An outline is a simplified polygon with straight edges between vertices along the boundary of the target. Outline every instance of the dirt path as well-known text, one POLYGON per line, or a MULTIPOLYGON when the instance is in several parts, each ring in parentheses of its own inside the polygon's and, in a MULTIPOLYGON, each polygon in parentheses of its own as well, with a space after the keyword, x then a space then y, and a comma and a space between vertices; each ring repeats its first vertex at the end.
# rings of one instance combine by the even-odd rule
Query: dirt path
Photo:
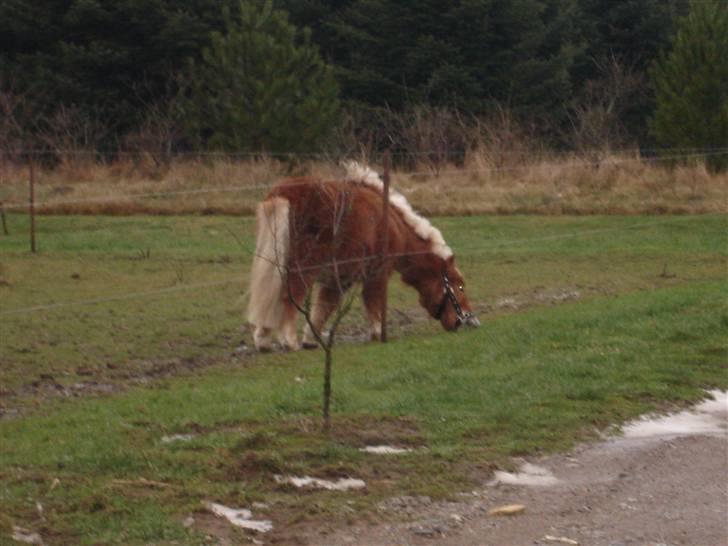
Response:
POLYGON ((426 498, 402 497, 391 499, 380 506, 385 523, 355 526, 305 538, 309 544, 354 545, 524 545, 575 544, 599 546, 644 545, 728 545, 728 397, 727 393, 713 392, 716 399, 697 406, 694 410, 656 419, 639 421, 625 427, 623 436, 580 447, 567 454, 522 463, 519 473, 498 473, 492 482, 462 496, 458 502, 435 503, 426 498), (489 516, 491 509, 512 504, 521 504, 526 508, 518 514, 510 516, 489 516))

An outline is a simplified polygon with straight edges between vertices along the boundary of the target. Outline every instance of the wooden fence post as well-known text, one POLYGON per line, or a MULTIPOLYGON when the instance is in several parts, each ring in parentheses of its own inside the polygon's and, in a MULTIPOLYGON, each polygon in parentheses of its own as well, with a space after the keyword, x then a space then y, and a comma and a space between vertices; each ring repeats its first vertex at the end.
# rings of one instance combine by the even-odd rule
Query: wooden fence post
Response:
POLYGON ((7 224, 5 209, 4 204, 3 202, 0 202, 0 216, 2 221, 3 233, 5 236, 9 235, 7 224))
POLYGON ((35 174, 32 156, 29 156, 29 206, 30 228, 30 246, 32 254, 36 252, 35 216, 35 174))
POLYGON ((384 284, 383 303, 381 313, 381 332, 380 339, 382 343, 387 343, 387 318, 388 296, 388 282, 386 274, 386 269, 388 265, 388 240, 389 196, 391 159, 390 151, 388 148, 384 153, 383 158, 383 201, 382 224, 382 264, 385 281, 384 284))

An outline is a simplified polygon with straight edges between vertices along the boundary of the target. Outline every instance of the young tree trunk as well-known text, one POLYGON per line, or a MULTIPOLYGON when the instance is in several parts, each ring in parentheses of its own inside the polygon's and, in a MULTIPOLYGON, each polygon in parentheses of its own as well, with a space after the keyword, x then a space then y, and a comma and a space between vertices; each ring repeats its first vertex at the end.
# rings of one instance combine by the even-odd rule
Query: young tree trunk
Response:
POLYGON ((325 352, 325 365, 324 374, 323 397, 323 425, 324 431, 328 433, 331 425, 330 420, 331 386, 332 362, 332 349, 329 343, 329 345, 323 347, 325 352))

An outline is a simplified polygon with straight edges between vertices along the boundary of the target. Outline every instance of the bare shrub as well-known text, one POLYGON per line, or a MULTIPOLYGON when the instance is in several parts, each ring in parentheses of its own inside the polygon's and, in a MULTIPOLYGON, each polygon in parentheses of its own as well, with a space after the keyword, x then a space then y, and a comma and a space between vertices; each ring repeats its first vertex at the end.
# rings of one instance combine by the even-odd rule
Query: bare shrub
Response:
POLYGON ((568 143, 577 151, 584 155, 588 154, 596 159, 595 155, 606 154, 610 151, 629 145, 628 134, 623 121, 633 102, 642 98, 646 91, 645 75, 615 56, 611 56, 605 59, 593 60, 601 77, 587 83, 583 92, 574 99, 569 106, 568 118, 570 123, 570 130, 565 136, 568 143))
POLYGON ((343 113, 342 119, 335 132, 334 142, 330 148, 330 156, 335 157, 343 157, 357 160, 364 164, 375 164, 382 151, 393 146, 397 140, 394 118, 396 114, 387 108, 378 108, 362 106, 353 106, 343 113))
POLYGON ((137 167, 151 177, 161 177, 170 165, 185 137, 184 126, 178 97, 171 88, 185 85, 182 76, 173 76, 169 77, 170 87, 165 94, 165 98, 155 102, 149 102, 144 98, 151 94, 148 89, 149 85, 144 82, 135 88, 136 97, 145 107, 145 113, 139 126, 124 137, 121 142, 120 151, 123 155, 127 155, 134 160, 137 167))
POLYGON ((344 157, 353 158, 367 164, 377 163, 385 149, 393 150, 396 164, 409 168, 423 168, 438 173, 448 165, 462 165, 469 150, 477 146, 478 133, 476 120, 470 116, 463 116, 457 110, 424 105, 412 105, 401 112, 395 112, 385 108, 354 108, 347 113, 338 132, 338 139, 341 145, 340 152, 344 157))
POLYGON ((110 131, 109 124, 84 111, 80 107, 60 105, 52 114, 40 117, 37 122, 36 134, 39 141, 55 160, 66 167, 79 163, 95 162, 97 153, 110 131))
POLYGON ((13 83, 0 79, 0 157, 4 166, 7 167, 7 163, 20 161, 26 150, 32 146, 30 128, 31 121, 33 117, 34 109, 30 100, 24 95, 17 92, 13 83))
POLYGON ((533 129, 521 123, 509 109, 499 106, 490 114, 476 119, 472 131, 471 139, 474 144, 471 148, 466 161, 467 168, 479 170, 496 170, 507 169, 515 166, 522 167, 527 164, 537 161, 542 154, 540 141, 533 129))
MULTIPOLYGON (((322 396, 322 422, 324 431, 328 432, 331 428, 331 417, 332 378, 334 358, 334 348, 337 331, 344 318, 352 308, 356 293, 354 290, 346 290, 336 272, 336 283, 340 300, 329 322, 328 330, 324 331, 316 326, 312 317, 313 304, 312 297, 314 293, 314 287, 309 287, 307 296, 303 304, 298 304, 289 292, 289 299, 296 307, 299 312, 304 318, 308 328, 324 353, 324 370, 322 396)), ((337 268, 337 262, 334 256, 333 261, 335 271, 337 268)))
POLYGON ((416 166, 422 165, 437 174, 441 170, 449 164, 459 165, 463 163, 466 152, 478 144, 473 131, 474 124, 472 118, 466 121, 457 110, 422 105, 418 105, 411 108, 395 118, 397 123, 396 131, 397 137, 396 142, 410 158, 409 164, 416 166))

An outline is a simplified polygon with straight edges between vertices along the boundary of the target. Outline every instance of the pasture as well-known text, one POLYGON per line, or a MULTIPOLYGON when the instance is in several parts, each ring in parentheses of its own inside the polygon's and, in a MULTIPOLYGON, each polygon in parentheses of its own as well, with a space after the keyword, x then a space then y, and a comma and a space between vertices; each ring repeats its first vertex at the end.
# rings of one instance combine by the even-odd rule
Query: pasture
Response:
POLYGON ((358 343, 364 324, 358 307, 347 316, 334 357, 332 431, 327 437, 320 432, 322 356, 319 352, 260 355, 250 353, 250 333, 242 328, 246 277, 254 240, 251 218, 216 216, 121 217, 51 216, 39 218, 38 255, 27 253, 26 216, 10 214, 10 235, 0 239, 0 542, 7 540, 16 525, 38 533, 51 544, 200 544, 207 535, 243 538, 244 533, 214 522, 203 507, 205 500, 254 510, 256 519, 271 519, 275 530, 264 540, 292 541, 305 526, 341 524, 356 518, 382 518, 375 505, 384 498, 400 495, 449 496, 487 479, 494 467, 509 465, 508 457, 562 450, 641 413, 697 400, 707 387, 727 388, 726 216, 533 216, 432 218, 454 250, 483 325, 480 329, 448 335, 417 307, 416 294, 393 277, 390 287, 390 344, 358 343), (301 491, 274 481, 275 474, 361 478, 367 489, 349 493, 301 491), (380 443, 408 447, 414 451, 393 458, 362 453, 359 448, 380 443), (162 441, 177 434, 187 435, 184 440, 162 441))

